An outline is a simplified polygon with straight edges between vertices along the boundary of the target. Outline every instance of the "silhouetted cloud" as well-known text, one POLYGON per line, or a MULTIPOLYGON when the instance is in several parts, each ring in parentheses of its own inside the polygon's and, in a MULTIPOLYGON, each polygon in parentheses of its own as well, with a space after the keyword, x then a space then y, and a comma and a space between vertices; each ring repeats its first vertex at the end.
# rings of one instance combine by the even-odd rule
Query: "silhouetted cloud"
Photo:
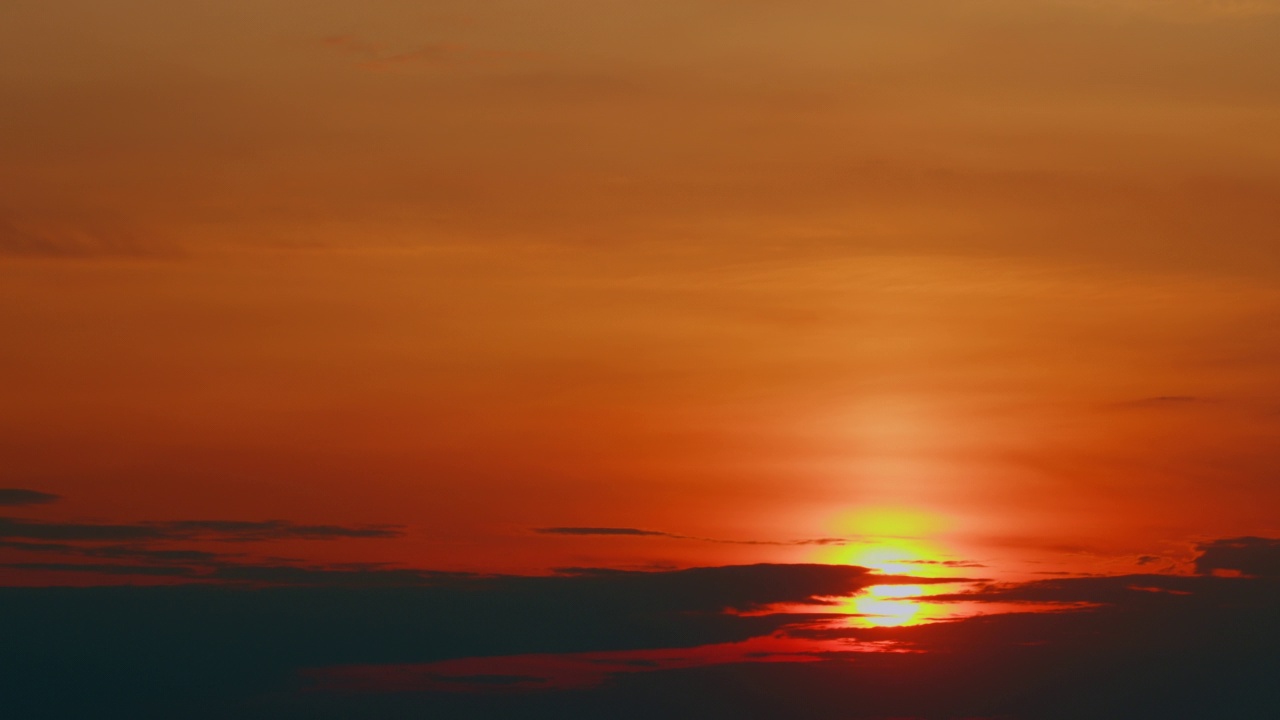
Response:
POLYGON ((304 567, 280 565, 223 564, 213 569, 204 579, 233 582, 244 582, 275 586, 352 587, 410 587, 437 584, 443 581, 474 577, 472 574, 375 567, 353 568, 331 567, 304 567))
POLYGON ((5 563, 1 567, 31 571, 43 571, 121 575, 176 577, 190 577, 196 573, 193 569, 179 566, 141 565, 120 565, 104 563, 92 564, 60 563, 5 563))
POLYGON ((1187 408, 1199 406, 1207 406, 1221 402, 1214 398, 1185 395, 1164 395, 1137 399, 1118 403, 1115 407, 1133 409, 1170 409, 1187 408))
POLYGON ((617 536, 642 536, 655 537, 683 538, 687 537, 664 532, 622 527, 546 527, 544 528, 535 528, 534 532, 540 534, 569 535, 579 536, 586 535, 617 536))
POLYGON ((1280 578, 1280 539, 1275 539, 1256 537, 1241 537, 1219 540, 1198 545, 1197 549, 1202 553, 1195 559, 1195 569, 1200 574, 1212 574, 1224 571, 1237 572, 1247 576, 1257 577, 1280 578))
POLYGON ((817 538, 794 540, 744 540, 713 538, 627 527, 572 527, 550 527, 534 528, 533 532, 540 534, 582 536, 604 536, 664 538, 721 544, 768 546, 844 545, 852 541, 846 538, 817 538))
MULTIPOLYGON (((738 613, 778 603, 820 602, 822 598, 851 593, 881 580, 863 568, 815 565, 759 565, 658 572, 618 572, 546 577, 413 575, 409 586, 341 580, 341 587, 236 587, 203 583, 156 587, 0 588, 0 638, 0 694, 19 717, 164 716, 171 702, 202 709, 202 717, 235 718, 255 692, 289 688, 300 668, 365 663, 417 663, 481 656, 691 647, 766 636, 810 616, 779 614, 745 615, 738 613)), ((290 582, 316 580, 288 569, 264 568, 234 578, 290 582)), ((388 572, 373 568, 348 574, 385 578, 388 572)), ((180 577, 182 570, 139 570, 180 577)))
POLYGON ((170 549, 161 549, 132 545, 81 545, 66 543, 38 543, 10 540, 0 540, 0 547, 22 552, 67 554, 85 557, 146 560, 155 562, 178 563, 212 563, 228 556, 221 554, 196 550, 170 549))
POLYGON ((44 522, 0 517, 0 538, 14 538, 62 541, 144 541, 198 539, 230 541, 260 541, 294 539, 327 540, 354 538, 394 538, 403 535, 401 528, 390 526, 303 525, 280 520, 258 521, 237 521, 215 520, 153 522, 130 524, 97 524, 44 522))
POLYGON ((27 489, 13 488, 0 488, 0 506, 17 506, 47 504, 52 503, 60 499, 58 495, 27 489))
POLYGON ((382 525, 372 526, 302 525, 280 520, 260 521, 241 521, 208 520, 204 521, 175 521, 155 524, 167 532, 179 536, 212 536, 220 539, 237 540, 267 540, 290 539, 326 540, 349 538, 394 538, 402 536, 403 532, 399 527, 382 525))
POLYGON ((900 562, 904 564, 931 565, 952 568, 983 568, 988 566, 981 563, 971 561, 955 560, 905 560, 900 562))
MULTIPOLYGON (((188 717, 248 720, 355 717, 373 720, 412 717, 539 719, 564 717, 667 718, 747 717, 828 720, 953 717, 1040 719, 1164 717, 1269 718, 1280 705, 1277 685, 1280 583, 1268 578, 1148 575, 1072 578, 992 586, 956 598, 1091 603, 1086 610, 1006 614, 903 628, 850 627, 835 615, 766 612, 777 603, 819 604, 885 580, 863 568, 814 565, 756 565, 650 572, 598 569, 551 577, 478 576, 366 567, 290 568, 262 566, 230 578, 253 588, 206 584, 154 587, 0 588, 0 688, 8 711, 24 717, 188 717), (361 573, 379 580, 352 582, 361 573)), ((188 580, 178 569, 135 568, 161 579, 188 580)))
POLYGON ((113 524, 91 524, 44 522, 0 517, 0 538, 23 538, 41 540, 96 541, 132 541, 164 539, 173 536, 158 526, 113 524))

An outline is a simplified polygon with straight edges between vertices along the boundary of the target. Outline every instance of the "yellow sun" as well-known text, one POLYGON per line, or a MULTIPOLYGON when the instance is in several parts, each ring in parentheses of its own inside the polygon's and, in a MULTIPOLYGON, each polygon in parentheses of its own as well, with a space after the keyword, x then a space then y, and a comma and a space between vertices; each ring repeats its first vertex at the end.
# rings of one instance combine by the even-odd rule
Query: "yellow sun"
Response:
MULTIPOLYGON (((851 539, 849 544, 824 552, 826 562, 864 567, 881 574, 922 578, 947 578, 955 572, 944 563, 948 555, 939 543, 930 538, 939 535, 943 524, 938 516, 908 509, 883 507, 861 509, 843 516, 838 528, 851 539)), ((850 621, 856 625, 878 627, 895 627, 915 624, 946 616, 949 611, 945 605, 927 602, 923 598, 946 591, 946 585, 929 583, 896 584, 890 583, 867 587, 857 595, 841 603, 842 611, 851 614, 850 621)))
POLYGON ((882 585, 869 587, 864 593, 852 599, 851 606, 854 611, 863 617, 865 624, 881 627, 895 627, 911 624, 922 611, 922 604, 905 599, 917 597, 923 593, 922 586, 902 585, 882 585))

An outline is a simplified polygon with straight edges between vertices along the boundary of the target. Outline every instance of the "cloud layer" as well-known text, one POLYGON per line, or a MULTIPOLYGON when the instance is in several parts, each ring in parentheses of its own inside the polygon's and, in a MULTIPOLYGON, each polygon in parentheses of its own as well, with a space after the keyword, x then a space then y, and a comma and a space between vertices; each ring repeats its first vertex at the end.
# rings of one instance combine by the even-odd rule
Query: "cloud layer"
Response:
POLYGON ((603 717, 867 719, 888 717, 1041 719, 1163 717, 1255 718, 1280 707, 1280 690, 1274 683, 1280 586, 1271 578, 1148 575, 1074 578, 992 587, 954 596, 988 602, 1089 603, 1074 611, 1013 613, 903 628, 852 628, 821 614, 760 612, 774 603, 806 603, 819 610, 830 596, 847 595, 884 580, 858 567, 809 565, 758 565, 651 572, 595 570, 550 577, 435 575, 430 585, 405 574, 399 586, 237 588, 215 586, 2 589, 0 684, 10 710, 59 717, 111 714, 134 717, 251 718, 512 718, 603 717))
POLYGON ((50 504, 58 500, 59 496, 52 494, 33 490, 16 488, 0 488, 0 506, 16 506, 50 504))

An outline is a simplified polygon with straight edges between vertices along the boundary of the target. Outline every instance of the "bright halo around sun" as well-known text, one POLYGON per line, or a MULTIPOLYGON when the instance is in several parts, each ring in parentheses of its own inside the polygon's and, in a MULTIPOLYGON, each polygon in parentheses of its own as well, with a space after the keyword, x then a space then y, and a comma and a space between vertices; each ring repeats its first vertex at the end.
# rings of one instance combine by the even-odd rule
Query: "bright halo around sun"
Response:
MULTIPOLYGON (((875 508, 855 511, 845 516, 839 524, 841 532, 850 538, 849 544, 824 552, 826 562, 864 567, 883 575, 933 579, 954 576, 954 570, 945 563, 950 557, 940 542, 930 537, 939 533, 944 523, 935 515, 901 508, 875 508)), ((927 596, 949 592, 948 584, 914 583, 900 581, 871 586, 840 604, 842 611, 850 615, 850 624, 865 627, 897 627, 922 623, 951 615, 951 608, 944 604, 927 602, 927 596)))
POLYGON ((924 610, 924 603, 910 601, 924 592, 923 586, 913 585, 881 585, 871 587, 851 600, 850 605, 853 610, 863 620, 863 624, 878 627, 898 627, 917 623, 924 610))
POLYGON ((932 577, 937 573, 934 565, 939 559, 926 542, 901 539, 887 539, 850 546, 842 559, 843 564, 855 565, 868 568, 882 573, 932 577))
POLYGON ((881 507, 856 510, 841 517, 835 524, 835 529, 841 536, 849 538, 848 543, 824 553, 824 562, 866 567, 884 574, 924 577, 937 577, 947 555, 939 543, 931 538, 937 536, 946 524, 935 514, 910 509, 881 507))

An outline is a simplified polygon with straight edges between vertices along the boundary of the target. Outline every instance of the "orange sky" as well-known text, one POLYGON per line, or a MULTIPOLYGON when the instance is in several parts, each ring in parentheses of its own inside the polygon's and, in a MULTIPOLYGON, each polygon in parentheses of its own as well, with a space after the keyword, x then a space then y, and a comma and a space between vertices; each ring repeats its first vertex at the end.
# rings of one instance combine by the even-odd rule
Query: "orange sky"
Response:
POLYGON ((0 483, 59 494, 64 501, 23 515, 93 523, 202 518, 406 525, 404 539, 278 546, 275 554, 448 569, 536 572, 555 567, 835 560, 831 546, 724 544, 894 534, 865 519, 886 508, 926 520, 902 533, 928 538, 942 555, 1009 568, 1131 571, 1141 554, 1186 561, 1197 539, 1280 532, 1280 99, 1280 3, 1269 0, 829 0, 542 0, 535 2, 5 0, 0 15, 0 483), (581 537, 533 533, 541 527, 632 527, 683 536, 581 537))

